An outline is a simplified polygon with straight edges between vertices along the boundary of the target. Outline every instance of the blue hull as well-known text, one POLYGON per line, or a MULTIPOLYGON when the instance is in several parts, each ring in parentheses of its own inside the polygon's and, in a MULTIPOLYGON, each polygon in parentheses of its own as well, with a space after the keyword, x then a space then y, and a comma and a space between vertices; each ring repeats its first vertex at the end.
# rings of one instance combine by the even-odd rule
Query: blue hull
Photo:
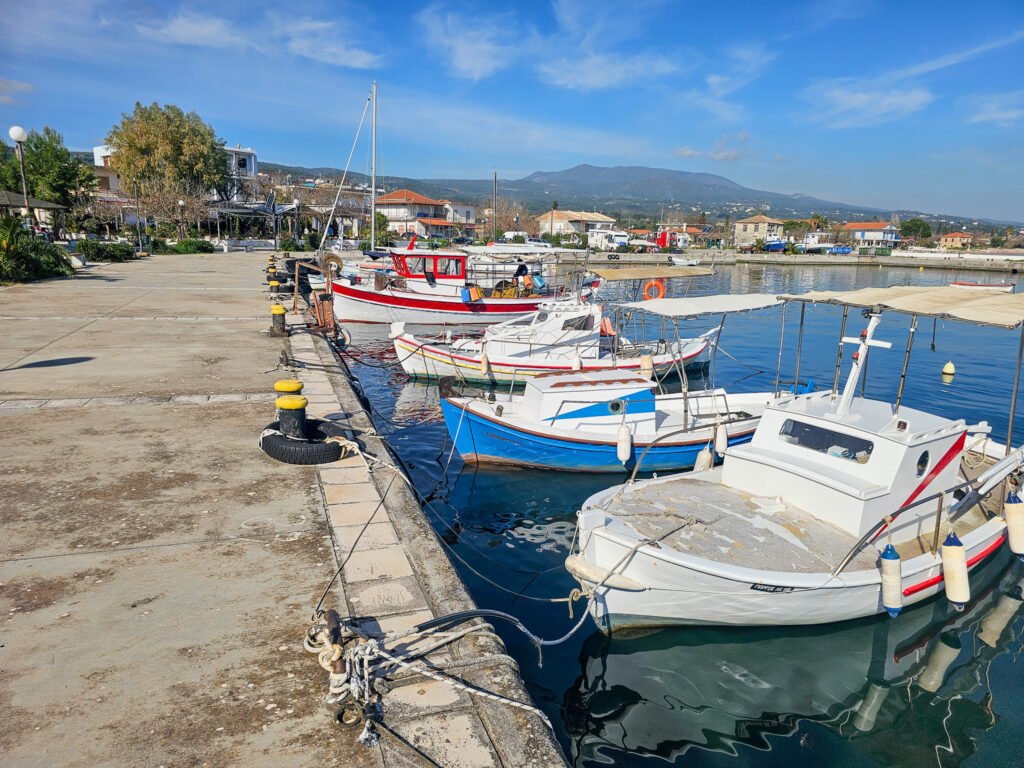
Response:
MULTIPOLYGON (((446 425, 457 450, 467 463, 489 463, 580 472, 605 473, 632 472, 646 445, 634 443, 632 455, 625 465, 617 459, 617 443, 588 439, 561 439, 513 428, 480 416, 442 399, 441 404, 446 425)), ((705 439, 695 442, 659 444, 649 450, 640 468, 643 472, 687 470, 694 466, 698 453, 709 441, 705 439)), ((749 432, 729 437, 729 446, 749 442, 754 431, 752 426, 749 432)))

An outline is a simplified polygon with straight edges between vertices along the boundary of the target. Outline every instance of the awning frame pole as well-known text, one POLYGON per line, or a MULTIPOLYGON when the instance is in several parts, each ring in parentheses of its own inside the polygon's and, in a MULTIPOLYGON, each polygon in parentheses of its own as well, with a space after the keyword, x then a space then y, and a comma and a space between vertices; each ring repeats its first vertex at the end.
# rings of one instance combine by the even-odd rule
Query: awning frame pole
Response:
POLYGON ((841 369, 843 349, 843 339, 847 322, 849 309, 849 305, 844 305, 839 338, 833 384, 830 400, 835 401, 838 395, 838 386, 841 373, 841 369))
POLYGON ((913 315, 908 335, 906 348, 902 366, 900 380, 894 407, 894 415, 898 414, 904 389, 913 342, 915 337, 918 318, 918 315, 913 315))
POLYGON ((806 303, 801 303, 801 309, 798 336, 797 352, 794 379, 794 394, 799 393, 800 385, 800 381, 799 377, 801 365, 802 351, 802 343, 804 331, 806 303))
POLYGON ((1014 426, 1021 374, 1022 361, 1024 361, 1024 324, 1021 325, 1021 335, 1018 347, 1017 363, 1014 380, 1014 385, 1010 408, 1006 447, 1008 454, 1012 449, 1012 445, 1014 426))
POLYGON ((774 397, 779 398, 781 367, 783 354, 788 306, 788 303, 783 305, 781 323, 780 338, 777 363, 777 368, 774 387, 774 397))

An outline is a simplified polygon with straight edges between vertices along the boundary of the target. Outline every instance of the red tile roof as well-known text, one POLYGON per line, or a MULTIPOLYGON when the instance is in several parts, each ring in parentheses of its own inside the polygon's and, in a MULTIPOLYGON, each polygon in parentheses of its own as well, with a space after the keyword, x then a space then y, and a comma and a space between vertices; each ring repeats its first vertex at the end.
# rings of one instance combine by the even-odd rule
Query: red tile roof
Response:
POLYGON ((402 189, 377 197, 376 200, 377 204, 402 203, 413 203, 443 207, 444 203, 406 189, 402 189))
POLYGON ((875 230, 883 230, 888 227, 892 226, 891 222, 886 221, 884 222, 853 222, 841 225, 841 229, 848 231, 875 230))
POLYGON ((418 217, 416 221, 425 225, 443 227, 455 227, 455 223, 445 219, 418 217))
POLYGON ((971 233, 963 232, 956 232, 943 235, 942 238, 973 238, 973 235, 971 233))

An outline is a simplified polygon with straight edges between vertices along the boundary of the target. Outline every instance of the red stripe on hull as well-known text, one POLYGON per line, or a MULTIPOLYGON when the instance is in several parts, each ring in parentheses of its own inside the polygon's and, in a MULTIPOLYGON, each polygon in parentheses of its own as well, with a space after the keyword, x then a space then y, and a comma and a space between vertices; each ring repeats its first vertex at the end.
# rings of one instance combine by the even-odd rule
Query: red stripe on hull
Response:
POLYGON ((451 300, 408 298, 391 294, 386 295, 374 292, 349 289, 332 282, 331 288, 332 293, 371 305, 412 309, 470 314, 505 313, 528 313, 537 311, 539 303, 552 300, 556 297, 539 297, 535 300, 503 299, 484 299, 477 302, 468 303, 452 296, 451 300))
MULTIPOLYGON (((909 587, 903 590, 903 596, 909 596, 942 582, 945 576, 941 573, 909 587)), ((976 564, 990 555, 1003 543, 1007 536, 1002 535, 983 551, 968 559, 966 562, 968 568, 972 567, 976 564)))

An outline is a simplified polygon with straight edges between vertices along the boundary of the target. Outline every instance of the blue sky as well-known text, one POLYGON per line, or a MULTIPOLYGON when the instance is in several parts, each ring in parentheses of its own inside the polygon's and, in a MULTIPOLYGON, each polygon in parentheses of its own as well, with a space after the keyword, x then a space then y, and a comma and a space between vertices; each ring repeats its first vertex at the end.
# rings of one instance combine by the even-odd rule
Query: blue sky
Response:
MULTIPOLYGON (((518 178, 535 170, 558 170, 578 164, 646 165, 720 174, 751 187, 884 207, 1024 220, 1024 2, 1013 0, 973 3, 827 0, 778 4, 586 0, 406 3, 228 0, 215 3, 111 0, 53 0, 39 4, 3 0, 0 21, 0 125, 60 129, 70 147, 83 150, 99 143, 134 101, 172 103, 197 112, 229 143, 255 147, 263 160, 303 165, 344 165, 372 79, 380 85, 380 168, 383 173, 416 177, 518 178)), ((353 169, 368 169, 368 142, 361 143, 353 169)))

